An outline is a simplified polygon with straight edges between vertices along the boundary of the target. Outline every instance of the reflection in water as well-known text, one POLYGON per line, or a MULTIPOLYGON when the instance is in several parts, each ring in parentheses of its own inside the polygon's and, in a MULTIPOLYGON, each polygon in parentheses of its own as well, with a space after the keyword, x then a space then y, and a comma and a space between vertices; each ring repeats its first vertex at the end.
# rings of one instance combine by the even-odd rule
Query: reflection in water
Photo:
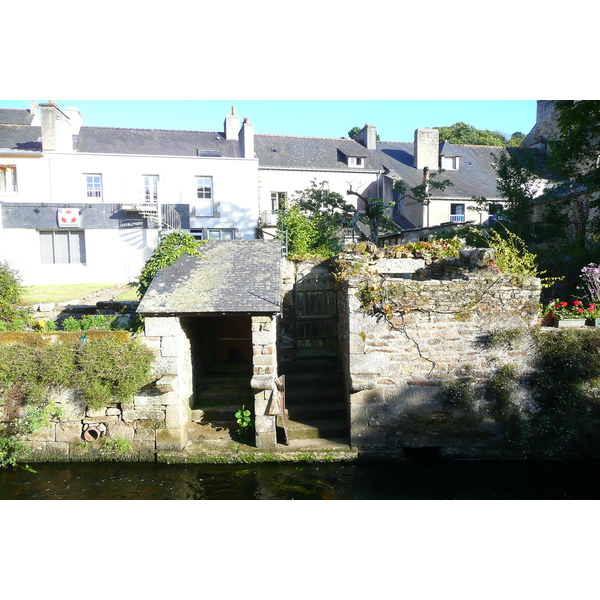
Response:
POLYGON ((57 464, 53 463, 34 465, 36 474, 21 470, 3 470, 0 474, 0 499, 35 499, 208 500, 322 500, 357 500, 488 499, 595 499, 600 497, 595 475, 599 461, 408 461, 398 463, 273 463, 249 465, 177 465, 117 463, 97 464, 57 464))

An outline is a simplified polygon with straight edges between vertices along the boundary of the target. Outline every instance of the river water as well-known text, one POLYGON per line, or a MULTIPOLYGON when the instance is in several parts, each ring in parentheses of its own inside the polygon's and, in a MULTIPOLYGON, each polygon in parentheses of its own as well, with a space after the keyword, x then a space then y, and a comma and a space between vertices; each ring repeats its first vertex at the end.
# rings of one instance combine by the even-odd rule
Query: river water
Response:
POLYGON ((600 498, 600 488, 597 475, 600 461, 472 461, 408 460, 400 463, 381 462, 333 463, 279 463, 227 465, 169 465, 149 463, 79 463, 63 464, 51 463, 32 465, 36 473, 20 469, 0 471, 0 500, 44 499, 95 500, 324 500, 488 500, 555 500, 566 499, 591 500, 600 498))

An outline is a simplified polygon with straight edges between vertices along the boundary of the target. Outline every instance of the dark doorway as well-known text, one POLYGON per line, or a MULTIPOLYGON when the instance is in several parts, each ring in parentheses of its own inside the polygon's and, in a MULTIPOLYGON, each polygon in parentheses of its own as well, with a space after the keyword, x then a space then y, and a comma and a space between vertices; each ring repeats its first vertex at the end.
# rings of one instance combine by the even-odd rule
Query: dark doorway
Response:
POLYGON ((250 383, 253 371, 252 358, 252 339, 251 316, 213 316, 191 317, 184 320, 191 346, 194 397, 192 408, 199 409, 222 406, 232 407, 247 403, 251 393, 250 383))

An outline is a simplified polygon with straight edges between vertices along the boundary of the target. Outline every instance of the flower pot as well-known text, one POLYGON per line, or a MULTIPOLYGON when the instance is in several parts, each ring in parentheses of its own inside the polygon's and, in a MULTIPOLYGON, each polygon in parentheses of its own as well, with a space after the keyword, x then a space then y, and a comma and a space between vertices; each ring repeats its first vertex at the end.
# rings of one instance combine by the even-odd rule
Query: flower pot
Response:
POLYGON ((555 321, 556 327, 563 328, 578 328, 585 327, 586 323, 586 319, 584 318, 576 319, 578 318, 568 319, 560 319, 556 318, 555 321))
POLYGON ((600 318, 593 318, 591 319, 587 319, 586 323, 588 326, 599 327, 600 327, 600 318))
POLYGON ((555 325, 555 319, 552 317, 545 317, 539 319, 539 325, 543 327, 554 327, 555 325))

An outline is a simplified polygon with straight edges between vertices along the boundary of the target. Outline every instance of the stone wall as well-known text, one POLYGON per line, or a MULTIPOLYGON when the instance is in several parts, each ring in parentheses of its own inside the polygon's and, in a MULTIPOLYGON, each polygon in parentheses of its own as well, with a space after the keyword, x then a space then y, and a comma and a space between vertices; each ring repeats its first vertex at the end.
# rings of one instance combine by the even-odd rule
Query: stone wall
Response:
MULTIPOLYGON (((485 400, 485 390, 494 374, 508 365, 519 374, 528 373, 527 331, 537 320, 540 283, 538 279, 495 275, 489 272, 455 273, 445 278, 432 279, 427 271, 421 271, 419 281, 381 275, 381 271, 403 273, 404 267, 393 268, 393 259, 385 259, 371 262, 360 277, 354 277, 344 282, 339 307, 342 356, 347 375, 346 384, 350 413, 352 446, 360 448, 385 448, 442 447, 446 453, 473 456, 503 451, 503 429, 493 404, 485 400), (382 299, 371 305, 361 303, 360 294, 368 282, 382 299), (468 403, 470 407, 450 406, 448 400, 470 392, 477 401, 468 403), (492 344, 493 339, 505 340, 500 344, 492 344)), ((524 395, 519 401, 528 402, 524 395)))

